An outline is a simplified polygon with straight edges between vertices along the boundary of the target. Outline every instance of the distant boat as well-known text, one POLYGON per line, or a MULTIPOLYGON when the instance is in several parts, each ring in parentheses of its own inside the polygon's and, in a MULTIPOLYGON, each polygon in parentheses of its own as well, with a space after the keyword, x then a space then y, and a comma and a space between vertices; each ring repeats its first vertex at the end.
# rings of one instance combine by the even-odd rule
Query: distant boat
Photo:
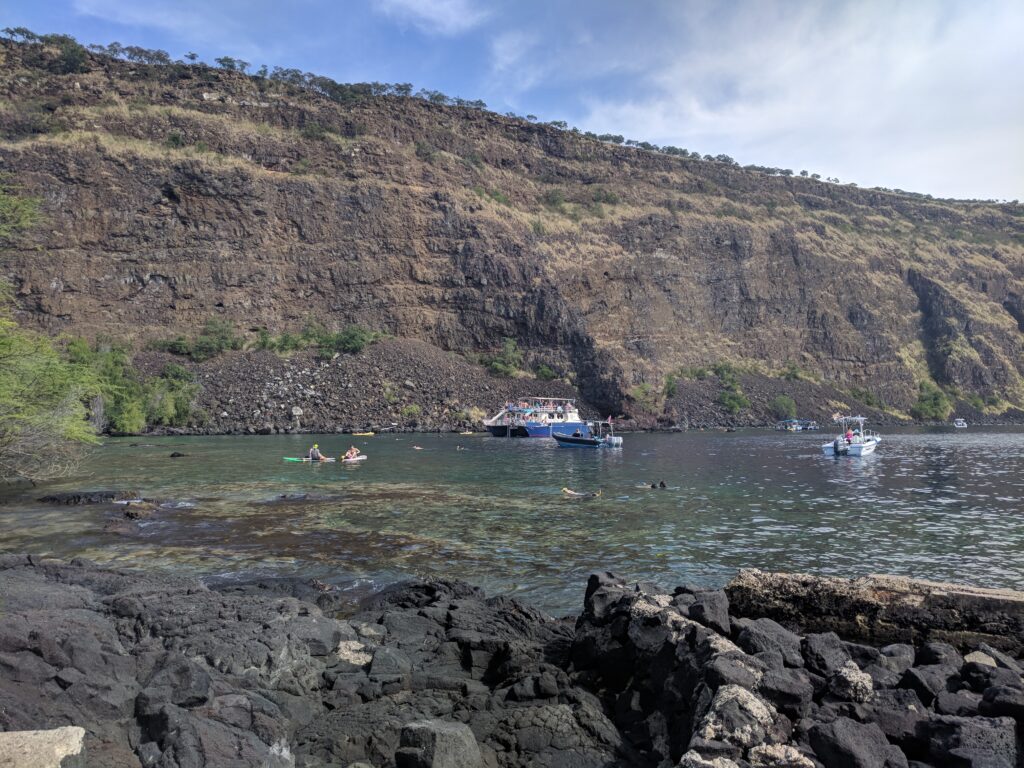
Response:
POLYGON ((552 435, 558 444, 563 447, 606 448, 622 448, 622 437, 614 435, 614 431, 610 418, 608 421, 598 422, 592 422, 588 424, 590 434, 586 435, 581 433, 568 435, 557 433, 552 435))
POLYGON ((521 437, 544 438, 562 434, 568 435, 578 431, 584 436, 590 437, 589 425, 581 420, 574 400, 565 398, 531 398, 514 403, 509 403, 494 416, 483 421, 485 427, 494 437, 521 437))
POLYGON ((838 456, 865 456, 874 452, 881 439, 877 433, 866 431, 864 425, 866 418, 862 416, 845 416, 837 414, 833 416, 833 420, 839 424, 844 431, 835 437, 833 441, 822 444, 822 450, 827 455, 838 456))
POLYGON ((793 432, 806 431, 816 431, 820 428, 816 421, 805 419, 798 419, 794 418, 780 421, 775 425, 776 430, 793 432))
POLYGON ((954 420, 953 425, 955 428, 962 429, 969 427, 967 423, 964 418, 958 418, 954 420))

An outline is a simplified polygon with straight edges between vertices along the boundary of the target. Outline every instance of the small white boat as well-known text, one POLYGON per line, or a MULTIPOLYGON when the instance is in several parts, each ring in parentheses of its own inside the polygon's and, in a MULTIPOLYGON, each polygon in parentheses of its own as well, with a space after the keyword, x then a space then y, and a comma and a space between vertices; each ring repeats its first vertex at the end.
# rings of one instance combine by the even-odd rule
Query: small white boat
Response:
POLYGON ((962 418, 958 418, 954 420, 953 424, 954 428, 963 429, 968 427, 966 420, 962 418))
POLYGON ((881 437, 875 432, 865 430, 864 425, 866 418, 862 416, 845 416, 837 414, 832 418, 843 428, 843 432, 835 437, 832 441, 822 444, 822 450, 826 455, 837 456, 865 456, 874 452, 877 446, 881 441, 881 437))

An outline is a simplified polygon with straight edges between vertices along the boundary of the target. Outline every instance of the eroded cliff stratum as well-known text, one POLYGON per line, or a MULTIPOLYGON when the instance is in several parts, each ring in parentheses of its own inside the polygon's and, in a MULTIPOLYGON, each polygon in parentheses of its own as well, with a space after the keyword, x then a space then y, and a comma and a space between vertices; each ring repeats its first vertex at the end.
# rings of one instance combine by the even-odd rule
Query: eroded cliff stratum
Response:
POLYGON ((344 105, 272 82, 199 66, 148 66, 91 57, 83 74, 54 75, 17 45, 0 46, 0 167, 43 203, 44 223, 3 250, 3 272, 16 288, 20 322, 46 330, 144 342, 194 330, 211 317, 223 317, 246 329, 293 330, 313 318, 332 328, 353 323, 460 352, 492 350, 510 336, 537 362, 574 376, 585 396, 611 409, 639 382, 659 388, 673 369, 730 360, 772 372, 789 361, 842 389, 861 386, 898 408, 914 402, 919 382, 928 378, 957 391, 1020 405, 1024 400, 1024 210, 1021 206, 949 202, 761 173, 598 142, 573 132, 471 109, 439 106, 414 98, 369 97, 344 105))

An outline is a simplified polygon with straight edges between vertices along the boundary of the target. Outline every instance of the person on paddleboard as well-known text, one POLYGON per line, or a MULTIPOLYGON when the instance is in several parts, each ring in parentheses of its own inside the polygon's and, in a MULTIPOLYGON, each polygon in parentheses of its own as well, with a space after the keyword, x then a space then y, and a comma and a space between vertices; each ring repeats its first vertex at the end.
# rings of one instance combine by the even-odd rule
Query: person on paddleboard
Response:
POLYGON ((346 452, 342 458, 345 460, 350 460, 356 458, 360 453, 359 449, 353 445, 346 452))
POLYGON ((321 453, 319 449, 318 444, 314 444, 308 453, 308 459, 311 461, 324 461, 326 457, 321 453))

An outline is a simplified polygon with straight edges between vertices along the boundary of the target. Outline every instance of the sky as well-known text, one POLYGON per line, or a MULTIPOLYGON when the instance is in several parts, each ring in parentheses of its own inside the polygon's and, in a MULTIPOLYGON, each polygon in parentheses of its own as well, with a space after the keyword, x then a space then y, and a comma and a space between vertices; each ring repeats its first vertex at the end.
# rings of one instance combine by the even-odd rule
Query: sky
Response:
POLYGON ((167 50, 175 59, 192 50, 209 62, 224 54, 259 65, 296 67, 343 81, 405 82, 469 99, 483 99, 492 110, 566 121, 578 128, 716 155, 724 152, 741 162, 807 171, 865 186, 896 188, 944 197, 1024 200, 1024 0, 618 0, 144 0, 0 0, 0 27, 24 26, 38 33, 63 32, 85 43, 117 42, 167 50))

